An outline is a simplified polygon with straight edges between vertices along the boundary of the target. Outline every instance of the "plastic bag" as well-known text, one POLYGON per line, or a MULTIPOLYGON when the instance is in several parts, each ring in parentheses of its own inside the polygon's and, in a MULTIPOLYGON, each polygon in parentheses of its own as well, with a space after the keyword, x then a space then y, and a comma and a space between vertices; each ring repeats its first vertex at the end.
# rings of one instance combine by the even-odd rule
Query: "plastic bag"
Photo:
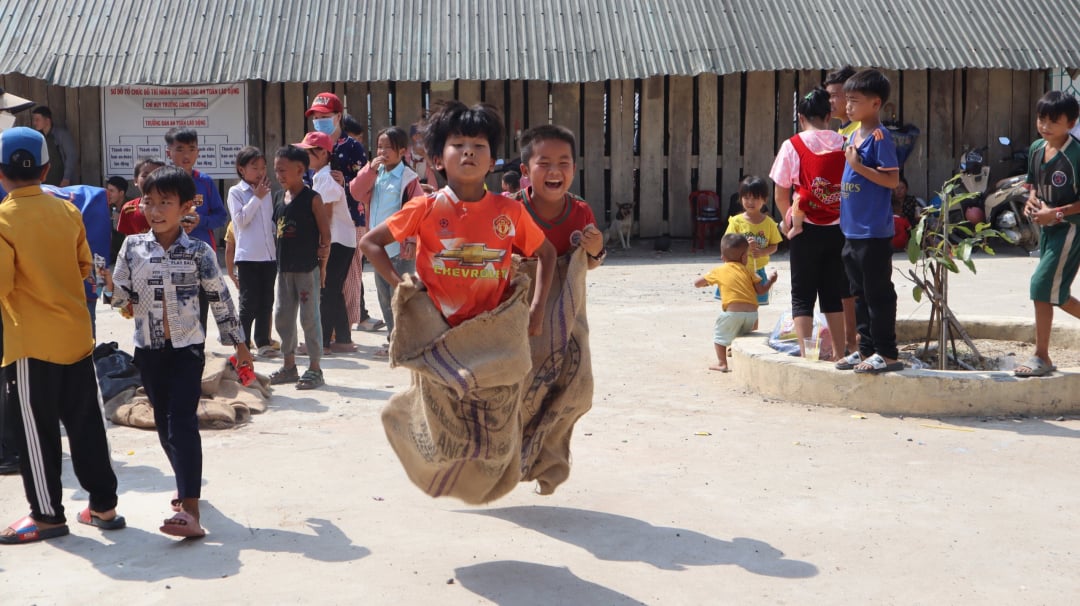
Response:
MULTIPOLYGON (((798 338, 795 332, 791 309, 784 311, 776 323, 768 338, 768 343, 770 347, 778 351, 794 356, 800 356, 800 350, 798 338)), ((819 340, 819 360, 831 360, 833 356, 831 334, 826 324, 824 316, 820 313, 815 312, 811 337, 819 340)))

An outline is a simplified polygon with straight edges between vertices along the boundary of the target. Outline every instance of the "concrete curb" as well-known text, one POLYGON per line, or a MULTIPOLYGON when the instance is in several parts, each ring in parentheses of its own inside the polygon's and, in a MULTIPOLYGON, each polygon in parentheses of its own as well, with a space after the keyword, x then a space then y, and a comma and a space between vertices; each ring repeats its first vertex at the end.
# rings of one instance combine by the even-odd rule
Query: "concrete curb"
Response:
MULTIPOLYGON (((907 370, 879 375, 858 375, 849 371, 836 370, 831 363, 809 361, 777 352, 768 346, 764 334, 756 333, 733 342, 734 378, 748 389, 766 396, 801 402, 850 408, 873 413, 935 416, 1004 415, 1022 414, 1043 416, 1080 413, 1080 368, 1057 371, 1048 377, 1021 379, 1006 371, 978 372, 907 370)), ((1032 342, 1034 338, 1034 323, 987 317, 966 317, 962 322, 973 338, 990 338, 1032 342)), ((899 320, 897 324, 898 339, 903 341, 921 338, 926 330, 925 320, 899 320)), ((1055 347, 1080 348, 1080 329, 1055 327, 1052 337, 1055 347)))

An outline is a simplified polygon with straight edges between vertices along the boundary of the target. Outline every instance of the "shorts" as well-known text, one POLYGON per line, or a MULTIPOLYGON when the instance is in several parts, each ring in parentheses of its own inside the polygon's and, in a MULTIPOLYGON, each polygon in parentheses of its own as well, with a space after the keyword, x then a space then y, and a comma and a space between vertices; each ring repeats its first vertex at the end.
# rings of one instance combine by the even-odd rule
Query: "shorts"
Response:
POLYGON ((1040 260, 1032 276, 1030 286, 1030 297, 1033 301, 1044 302, 1061 306, 1071 298, 1070 288, 1080 266, 1080 227, 1071 221, 1057 225, 1044 227, 1040 236, 1040 260))
POLYGON ((731 312, 725 311, 720 313, 715 322, 714 329, 714 343, 725 347, 730 346, 735 337, 747 334, 753 330, 758 318, 758 312, 731 312))

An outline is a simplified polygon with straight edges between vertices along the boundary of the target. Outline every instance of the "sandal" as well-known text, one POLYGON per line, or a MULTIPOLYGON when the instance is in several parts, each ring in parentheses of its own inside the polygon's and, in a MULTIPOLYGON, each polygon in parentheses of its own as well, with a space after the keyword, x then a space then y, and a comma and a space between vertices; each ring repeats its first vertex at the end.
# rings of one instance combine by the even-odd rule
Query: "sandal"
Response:
POLYGON ((839 370, 852 370, 857 365, 862 362, 862 358, 860 352, 856 351, 856 352, 849 354, 840 360, 835 364, 835 368, 839 370))
POLYGON ((889 372, 899 371, 904 369, 904 364, 899 361, 888 363, 881 355, 875 354, 867 358, 854 368, 854 372, 860 374, 877 374, 889 372))
POLYGON ((296 381, 296 389, 301 390, 312 390, 325 384, 322 371, 318 370, 309 369, 296 381))
POLYGON ((10 536, 0 535, 0 544, 18 544, 29 543, 64 536, 69 534, 69 529, 67 525, 58 526, 46 528, 39 528, 36 521, 29 515, 11 524, 8 528, 16 533, 10 536))
POLYGON ((105 530, 114 530, 121 529, 126 527, 126 519, 122 516, 116 515, 112 518, 107 520, 96 515, 88 507, 78 514, 77 519, 79 523, 96 527, 105 530))
POLYGON ((389 359, 389 345, 385 344, 378 349, 373 353, 373 357, 379 359, 389 359))
POLYGON ((1056 370, 1056 366, 1048 364, 1040 358, 1036 356, 1032 356, 1022 365, 1014 370, 1014 376, 1024 378, 1045 376, 1056 370))
POLYGON ((270 384, 273 385, 283 384, 296 382, 300 377, 296 366, 290 367, 284 367, 284 366, 270 374, 270 384))
POLYGON ((184 538, 200 538, 205 536, 206 532, 199 524, 191 514, 182 511, 165 520, 159 529, 163 534, 184 538))

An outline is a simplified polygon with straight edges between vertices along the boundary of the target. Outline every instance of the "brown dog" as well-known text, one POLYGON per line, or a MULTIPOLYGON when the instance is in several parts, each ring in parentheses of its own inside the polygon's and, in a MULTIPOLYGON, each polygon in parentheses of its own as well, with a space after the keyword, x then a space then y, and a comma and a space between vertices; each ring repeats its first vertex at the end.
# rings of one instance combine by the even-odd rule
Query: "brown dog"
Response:
POLYGON ((617 237, 623 250, 631 248, 630 241, 633 224, 633 203, 622 203, 618 205, 615 216, 608 228, 605 239, 605 244, 617 237))

